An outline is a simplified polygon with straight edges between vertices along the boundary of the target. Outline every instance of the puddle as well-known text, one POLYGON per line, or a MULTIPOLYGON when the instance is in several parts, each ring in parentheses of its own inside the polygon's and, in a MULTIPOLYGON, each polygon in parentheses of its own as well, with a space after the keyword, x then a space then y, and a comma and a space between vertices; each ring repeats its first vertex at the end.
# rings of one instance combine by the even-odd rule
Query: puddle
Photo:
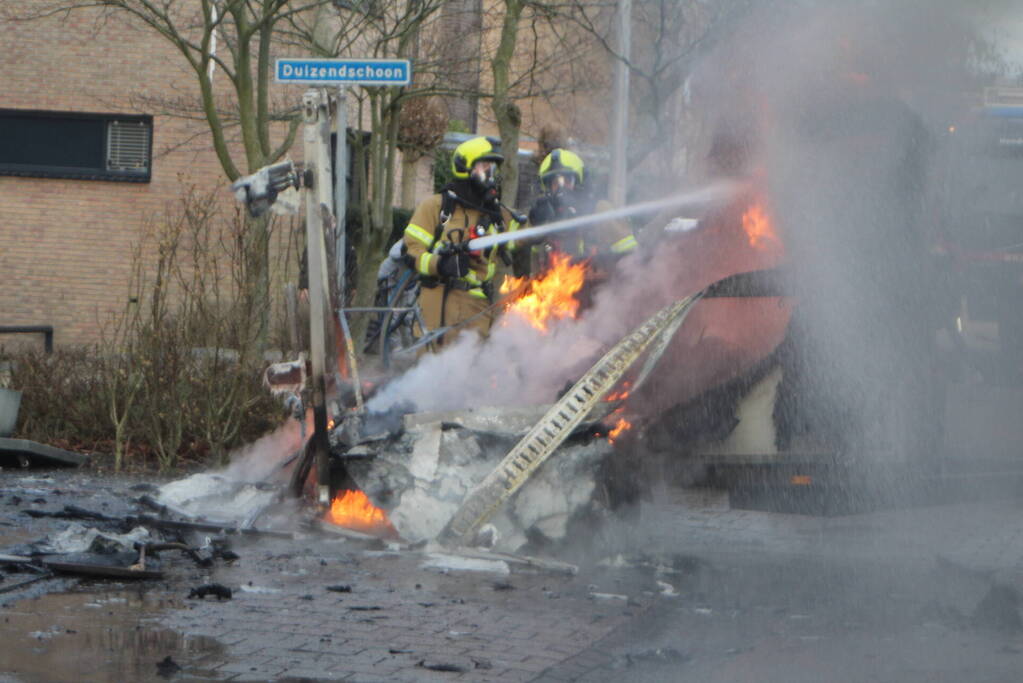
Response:
POLYGON ((0 681, 31 683, 47 681, 94 681, 98 683, 121 683, 125 681, 199 681, 216 679, 214 673, 202 670, 204 661, 214 661, 224 652, 222 646, 212 638, 187 636, 160 627, 158 619, 161 610, 178 604, 174 599, 156 591, 143 592, 127 590, 116 592, 77 592, 45 595, 8 605, 0 617, 0 681), (158 676, 156 664, 169 656, 184 669, 169 679, 158 676))

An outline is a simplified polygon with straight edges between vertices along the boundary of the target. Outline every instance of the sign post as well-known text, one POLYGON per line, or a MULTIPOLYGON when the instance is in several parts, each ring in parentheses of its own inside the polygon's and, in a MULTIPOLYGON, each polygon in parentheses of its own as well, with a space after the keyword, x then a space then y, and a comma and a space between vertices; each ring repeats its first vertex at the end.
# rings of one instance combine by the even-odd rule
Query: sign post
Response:
POLYGON ((278 58, 275 64, 275 80, 280 83, 332 85, 338 86, 336 117, 336 149, 333 161, 336 174, 334 193, 334 204, 336 223, 335 241, 336 249, 336 290, 339 294, 338 307, 345 307, 345 294, 347 241, 346 231, 347 187, 346 178, 348 166, 346 155, 347 143, 347 106, 346 97, 347 87, 351 85, 378 86, 397 86, 408 85, 411 81, 411 64, 408 60, 285 58, 278 58))
MULTIPOLYGON (((274 64, 276 82, 311 85, 334 85, 338 87, 336 118, 337 147, 333 161, 337 172, 335 186, 330 187, 331 163, 329 148, 329 103, 326 89, 309 89, 303 96, 305 163, 312 180, 306 195, 307 256, 310 306, 310 359, 312 367, 314 430, 308 451, 317 465, 317 498, 321 505, 330 504, 329 457, 325 392, 326 354, 326 327, 330 314, 326 255, 324 247, 324 223, 330 219, 329 211, 332 198, 334 206, 337 277, 336 287, 339 297, 337 314, 343 317, 345 304, 346 208, 346 176, 348 166, 345 153, 347 138, 346 88, 350 85, 379 86, 405 86, 411 81, 411 66, 409 60, 333 59, 281 59, 274 64)), ((348 327, 342 319, 342 328, 348 327)))
POLYGON ((310 357, 312 374, 314 431, 309 445, 314 453, 318 479, 318 500, 321 505, 330 505, 328 473, 329 469, 329 453, 325 383, 326 365, 326 324, 329 319, 326 256, 323 226, 323 207, 329 207, 331 190, 329 180, 331 171, 329 157, 329 112, 326 91, 311 88, 303 97, 304 133, 304 149, 306 166, 312 177, 312 187, 306 190, 307 266, 310 312, 310 357))
POLYGON ((275 65, 275 80, 280 83, 288 83, 332 85, 396 86, 409 85, 411 78, 411 64, 408 60, 278 58, 275 65))
POLYGON ((347 192, 347 172, 348 168, 347 149, 347 113, 346 86, 342 85, 338 87, 336 107, 336 144, 334 160, 335 179, 334 202, 336 222, 335 239, 336 281, 335 285, 339 299, 337 303, 339 308, 345 308, 347 304, 346 279, 347 236, 346 232, 347 192))

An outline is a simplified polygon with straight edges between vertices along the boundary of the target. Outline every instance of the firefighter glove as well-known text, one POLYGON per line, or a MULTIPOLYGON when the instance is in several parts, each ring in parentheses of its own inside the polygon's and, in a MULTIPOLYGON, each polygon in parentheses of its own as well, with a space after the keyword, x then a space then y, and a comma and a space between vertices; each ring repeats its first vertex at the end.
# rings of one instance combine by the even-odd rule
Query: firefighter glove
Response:
POLYGON ((456 249, 440 255, 440 258, 437 266, 438 272, 442 277, 454 279, 463 277, 469 272, 470 266, 470 256, 467 251, 460 249, 456 249))

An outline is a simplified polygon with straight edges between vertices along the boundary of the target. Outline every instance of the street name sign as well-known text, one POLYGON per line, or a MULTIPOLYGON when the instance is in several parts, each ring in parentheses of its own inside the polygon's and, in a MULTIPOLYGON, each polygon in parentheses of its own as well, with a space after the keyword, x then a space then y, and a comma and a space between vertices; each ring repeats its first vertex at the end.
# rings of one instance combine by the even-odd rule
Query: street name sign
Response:
POLYGON ((408 85, 411 78, 411 66, 409 60, 338 59, 280 58, 276 60, 275 76, 276 82, 287 83, 353 85, 386 86, 408 85))

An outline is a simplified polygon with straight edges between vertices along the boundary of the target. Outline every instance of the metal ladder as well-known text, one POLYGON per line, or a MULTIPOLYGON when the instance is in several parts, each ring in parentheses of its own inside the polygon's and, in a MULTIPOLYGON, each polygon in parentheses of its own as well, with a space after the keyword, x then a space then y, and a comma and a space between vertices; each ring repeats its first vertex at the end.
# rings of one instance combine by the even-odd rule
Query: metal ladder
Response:
POLYGON ((534 426, 483 481, 472 490, 438 536, 439 541, 447 545, 470 544, 480 528, 531 476, 587 416, 654 340, 671 335, 660 343, 662 352, 693 304, 701 297, 703 292, 677 301, 658 312, 607 352, 534 426))

